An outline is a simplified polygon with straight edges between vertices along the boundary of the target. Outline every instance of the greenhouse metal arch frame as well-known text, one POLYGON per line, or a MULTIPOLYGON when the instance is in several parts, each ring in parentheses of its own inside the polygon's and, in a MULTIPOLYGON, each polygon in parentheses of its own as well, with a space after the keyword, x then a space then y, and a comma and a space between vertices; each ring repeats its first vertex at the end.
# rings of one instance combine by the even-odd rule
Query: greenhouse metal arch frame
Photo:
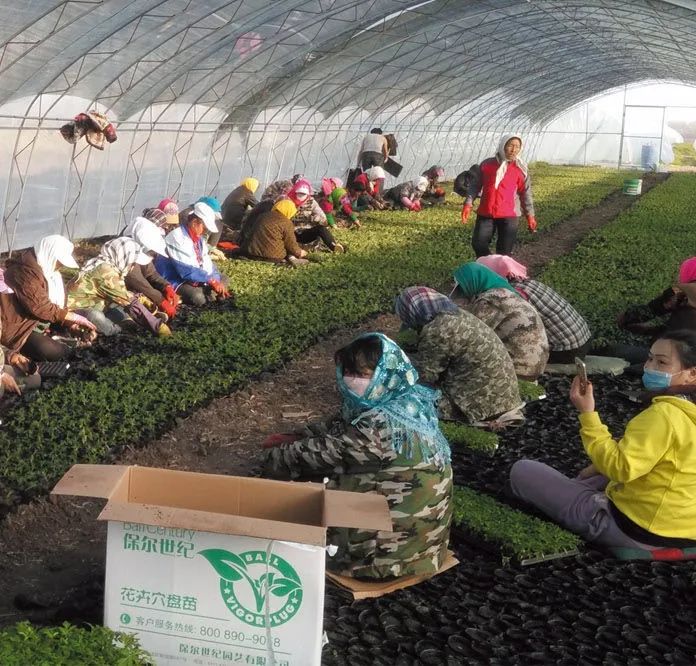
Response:
POLYGON ((204 193, 223 196, 246 174, 265 181, 300 170, 312 178, 341 173, 356 160, 360 137, 375 124, 397 133, 406 174, 415 174, 436 161, 453 173, 491 153, 501 132, 512 130, 525 134, 526 157, 531 158, 545 125, 567 109, 606 90, 647 79, 696 83, 696 4, 690 0, 590 0, 586 2, 551 0, 367 0, 283 0, 272 2, 257 0, 42 0, 13 7, 0 27, 0 139, 4 157, 0 171, 0 250, 24 247, 46 233, 63 232, 75 238, 115 232, 142 208, 172 194, 185 201, 204 193), (83 143, 72 146, 63 141, 57 129, 77 113, 93 108, 105 113, 116 124, 120 139, 101 153, 83 143))

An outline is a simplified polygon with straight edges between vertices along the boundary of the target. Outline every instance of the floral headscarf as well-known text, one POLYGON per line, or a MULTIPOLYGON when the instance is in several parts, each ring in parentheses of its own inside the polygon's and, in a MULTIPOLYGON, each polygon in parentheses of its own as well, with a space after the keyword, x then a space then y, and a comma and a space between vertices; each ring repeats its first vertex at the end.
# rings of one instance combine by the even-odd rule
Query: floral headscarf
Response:
POLYGON ((392 445, 396 454, 412 455, 414 446, 419 447, 423 461, 434 461, 439 467, 449 463, 451 457, 449 444, 440 431, 435 403, 439 396, 439 392, 417 384, 418 374, 403 350, 391 339, 379 333, 366 333, 357 338, 378 337, 382 343, 382 355, 364 395, 359 396, 349 389, 343 378, 343 369, 339 364, 336 368, 337 384, 343 399, 342 413, 344 418, 354 425, 367 416, 378 414, 385 416, 393 434, 392 445))

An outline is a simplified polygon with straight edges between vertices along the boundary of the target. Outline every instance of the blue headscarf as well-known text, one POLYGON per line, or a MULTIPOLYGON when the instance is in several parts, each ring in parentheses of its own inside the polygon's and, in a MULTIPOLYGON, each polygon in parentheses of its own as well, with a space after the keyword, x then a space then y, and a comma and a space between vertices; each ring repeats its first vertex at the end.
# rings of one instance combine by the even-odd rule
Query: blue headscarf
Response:
POLYGON ((392 444, 396 454, 412 455, 414 445, 418 445, 423 461, 434 461, 439 467, 450 462, 450 449, 447 441, 440 431, 435 403, 440 393, 417 384, 418 374, 403 350, 391 339, 379 333, 367 333, 356 338, 378 337, 382 343, 382 355, 364 395, 359 397, 347 387, 343 378, 343 369, 340 365, 336 367, 337 384, 343 399, 342 411, 344 419, 354 425, 367 416, 378 414, 385 416, 393 434, 392 444))

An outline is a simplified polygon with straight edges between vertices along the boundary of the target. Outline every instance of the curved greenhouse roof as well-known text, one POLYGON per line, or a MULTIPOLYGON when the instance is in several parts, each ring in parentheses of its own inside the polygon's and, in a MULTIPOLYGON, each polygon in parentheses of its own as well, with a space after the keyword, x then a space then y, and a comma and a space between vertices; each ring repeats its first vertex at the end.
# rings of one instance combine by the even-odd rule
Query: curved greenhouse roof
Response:
POLYGON ((406 167, 437 161, 452 168, 464 166, 485 153, 503 129, 536 132, 564 110, 607 89, 647 79, 696 83, 696 4, 690 0, 588 0, 428 0, 303 0, 218 0, 36 0, 30 3, 5 3, 0 33, 0 145, 5 157, 0 168, 1 247, 21 247, 46 229, 78 235, 113 232, 136 211, 168 194, 184 199, 204 192, 222 195, 245 173, 267 180, 301 170, 314 178, 354 162, 359 137, 374 123, 397 133, 406 167), (117 124, 119 141, 102 152, 66 144, 56 130, 69 118, 92 107, 104 112, 117 124))

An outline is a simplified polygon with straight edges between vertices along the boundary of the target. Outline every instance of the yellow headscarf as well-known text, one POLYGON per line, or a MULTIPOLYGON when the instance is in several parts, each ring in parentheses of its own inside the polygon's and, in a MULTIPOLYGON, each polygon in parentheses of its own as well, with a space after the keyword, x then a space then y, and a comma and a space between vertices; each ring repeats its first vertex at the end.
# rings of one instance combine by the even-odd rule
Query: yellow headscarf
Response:
POLYGON ((259 186, 259 181, 255 178, 249 177, 244 179, 240 184, 245 187, 253 193, 255 193, 259 186))
POLYGON ((273 210, 279 212, 283 215, 289 219, 291 219, 295 216, 297 212, 297 208, 295 204, 289 199, 282 199, 273 206, 273 210))

